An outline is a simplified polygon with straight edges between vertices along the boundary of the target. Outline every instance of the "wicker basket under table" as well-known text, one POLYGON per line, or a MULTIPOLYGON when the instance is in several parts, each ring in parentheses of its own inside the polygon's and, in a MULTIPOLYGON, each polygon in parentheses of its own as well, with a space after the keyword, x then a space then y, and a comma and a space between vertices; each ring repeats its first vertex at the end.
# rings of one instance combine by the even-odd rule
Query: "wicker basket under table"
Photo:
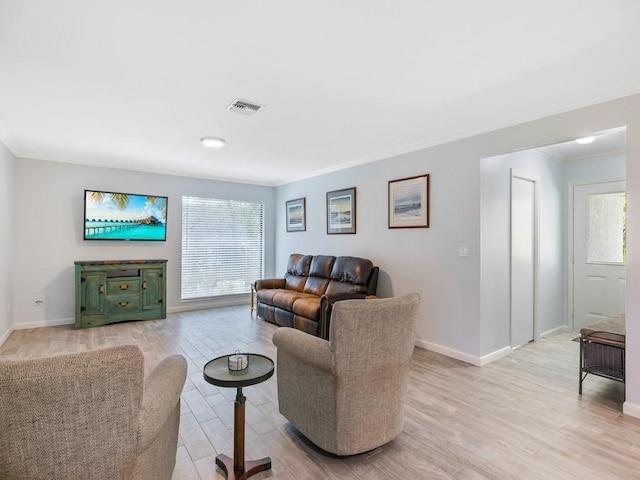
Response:
POLYGON ((588 374, 596 375, 625 383, 625 315, 618 315, 605 318, 580 330, 580 365, 579 394, 582 394, 582 384, 588 374))

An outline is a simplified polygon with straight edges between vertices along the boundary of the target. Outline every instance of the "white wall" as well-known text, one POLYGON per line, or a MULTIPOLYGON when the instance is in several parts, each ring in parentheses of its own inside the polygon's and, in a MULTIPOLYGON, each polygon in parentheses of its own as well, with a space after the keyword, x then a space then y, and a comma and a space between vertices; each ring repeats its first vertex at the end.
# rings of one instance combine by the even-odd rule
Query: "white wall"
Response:
POLYGON ((13 172, 16 159, 4 145, 0 142, 0 266, 0 345, 11 332, 11 301, 12 284, 11 280, 12 266, 12 246, 13 218, 13 172))
POLYGON ((277 206, 276 273, 283 275, 289 253, 298 253, 359 256, 372 260, 381 270, 378 295, 384 297, 401 295, 413 291, 419 292, 423 298, 419 315, 418 337, 456 351, 461 355, 479 356, 479 322, 468 321, 476 316, 479 309, 479 246, 474 232, 479 228, 479 168, 467 169, 464 163, 464 154, 443 159, 441 147, 403 155, 393 159, 368 164, 279 187, 277 194, 277 206), (430 228, 388 229, 388 181, 418 175, 430 173, 430 228), (326 192, 353 186, 357 187, 357 235, 326 235, 326 192), (284 201, 306 196, 307 214, 307 232, 286 233, 284 201), (459 246, 469 246, 471 256, 467 258, 458 257, 459 246), (460 209, 461 204, 469 206, 471 212, 460 209))
MULTIPOLYGON (((484 295, 491 291, 490 278, 481 278, 481 246, 480 173, 481 159, 537 146, 563 142, 594 132, 627 125, 628 250, 627 292, 638 292, 640 287, 640 253, 640 94, 624 98, 429 148, 373 163, 278 187, 276 199, 276 273, 283 274, 289 253, 293 252, 359 255, 374 260, 383 270, 379 293, 384 296, 416 291, 423 295, 419 316, 418 343, 433 349, 478 364, 508 346, 507 336, 486 317, 491 326, 483 324, 481 305, 488 300, 484 295), (431 173, 431 229, 387 230, 387 181, 424 173, 431 173), (356 185, 358 189, 358 222, 356 235, 325 235, 325 192, 356 185), (299 197, 307 197, 307 231, 302 233, 285 233, 284 201, 299 197), (471 255, 467 258, 458 257, 458 248, 468 246, 471 255)), ((627 296, 627 365, 640 365, 640 294, 627 296)), ((627 400, 624 411, 640 416, 640 370, 630 367, 627 374, 627 400)))
POLYGON ((567 185, 589 182, 595 180, 618 180, 626 178, 626 168, 625 153, 582 160, 571 162, 564 166, 564 180, 567 185))
MULTIPOLYGON (((272 225, 274 214, 274 188, 218 181, 161 175, 24 159, 17 159, 15 171, 15 215, 13 295, 13 319, 15 328, 21 328, 71 322, 74 315, 74 260, 136 259, 167 258, 167 309, 172 312, 185 307, 194 308, 196 304, 180 304, 181 196, 186 195, 259 202, 265 204, 265 270, 271 273, 273 269, 274 236, 272 225), (169 196, 166 242, 83 241, 83 199, 84 189, 90 189, 169 196), (43 308, 33 306, 33 299, 44 299, 43 308)), ((239 301, 249 301, 247 296, 239 301)))
POLYGON ((511 286, 510 257, 510 197, 511 169, 523 174, 539 177, 539 271, 537 314, 538 320, 538 333, 542 334, 566 324, 566 270, 565 255, 566 207, 562 165, 530 149, 519 152, 485 158, 481 165, 482 188, 481 197, 482 210, 481 241, 482 248, 481 297, 482 352, 494 352, 510 344, 510 290, 511 286))

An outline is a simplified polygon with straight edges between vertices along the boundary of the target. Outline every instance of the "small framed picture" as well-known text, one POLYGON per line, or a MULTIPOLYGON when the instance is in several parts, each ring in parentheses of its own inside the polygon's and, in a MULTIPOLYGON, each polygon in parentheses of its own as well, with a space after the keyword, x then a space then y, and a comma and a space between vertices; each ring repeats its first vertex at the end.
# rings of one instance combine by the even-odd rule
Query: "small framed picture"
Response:
POLYGON ((326 196, 327 218, 327 234, 356 234, 356 187, 327 192, 326 196))
POLYGON ((306 217, 305 198, 298 198, 300 199, 291 200, 286 202, 286 232, 297 232, 306 231, 306 217))
POLYGON ((388 181, 388 228, 429 228, 429 174, 388 181))

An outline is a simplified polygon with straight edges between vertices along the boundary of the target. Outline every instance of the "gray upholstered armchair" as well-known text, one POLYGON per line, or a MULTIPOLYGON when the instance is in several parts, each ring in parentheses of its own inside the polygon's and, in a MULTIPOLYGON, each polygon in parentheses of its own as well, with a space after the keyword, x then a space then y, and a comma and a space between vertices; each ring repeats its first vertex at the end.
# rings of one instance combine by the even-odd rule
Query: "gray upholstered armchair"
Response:
POLYGON ((326 451, 339 455, 353 455, 373 449, 390 441, 402 431, 405 393, 412 354, 415 342, 416 320, 420 297, 416 292, 401 297, 375 300, 347 300, 336 303, 333 308, 329 340, 324 340, 291 328, 280 328, 273 333, 273 342, 277 347, 277 375, 279 410, 301 433, 315 444, 326 451))
POLYGON ((180 396, 186 377, 186 361, 182 356, 174 355, 163 360, 145 380, 142 353, 137 346, 121 346, 75 354, 44 358, 0 362, 0 478, 16 480, 51 479, 101 479, 170 480, 175 465, 180 409, 180 396))

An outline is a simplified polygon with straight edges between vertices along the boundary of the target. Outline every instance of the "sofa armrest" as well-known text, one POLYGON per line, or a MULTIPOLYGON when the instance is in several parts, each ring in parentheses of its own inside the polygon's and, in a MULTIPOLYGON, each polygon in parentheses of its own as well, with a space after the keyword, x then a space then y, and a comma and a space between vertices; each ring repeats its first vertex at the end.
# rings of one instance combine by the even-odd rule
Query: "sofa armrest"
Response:
POLYGON ((255 291, 262 289, 270 289, 285 288, 285 278, 273 278, 271 279, 261 279, 256 281, 254 285, 255 291))
POLYGON ((329 342, 299 330, 288 327, 280 327, 273 333, 272 340, 280 354, 281 351, 316 369, 333 374, 335 365, 334 358, 334 354, 330 348, 329 342))
POLYGON ((320 316, 319 321, 318 336, 328 341, 329 337, 330 323, 333 304, 338 301, 347 300, 361 300, 366 298, 368 294, 364 293, 345 292, 329 295, 323 295, 320 300, 320 316))
POLYGON ((187 363, 184 357, 180 355, 173 355, 166 358, 154 368, 145 380, 142 402, 139 420, 139 451, 144 451, 153 441, 179 402, 181 393, 186 379, 187 369, 187 363))

